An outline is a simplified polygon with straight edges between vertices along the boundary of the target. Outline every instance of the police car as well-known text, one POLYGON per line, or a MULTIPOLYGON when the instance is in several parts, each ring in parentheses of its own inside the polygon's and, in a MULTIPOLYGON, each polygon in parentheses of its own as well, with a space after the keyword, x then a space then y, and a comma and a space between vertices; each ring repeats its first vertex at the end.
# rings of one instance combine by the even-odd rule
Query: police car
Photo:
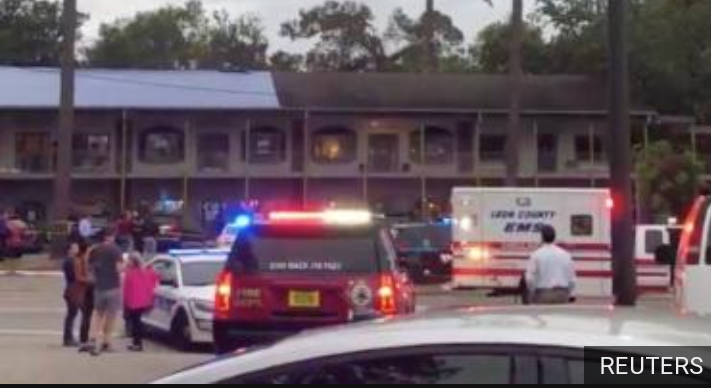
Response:
POLYGON ((667 357, 672 366, 660 366, 661 362, 644 364, 647 377, 659 383, 670 382, 664 378, 673 379, 674 383, 710 383, 711 357, 707 348, 698 348, 711 345, 708 322, 691 316, 679 316, 653 308, 615 309, 608 306, 590 307, 537 307, 472 308, 412 318, 383 320, 304 333, 269 347, 239 351, 231 357, 222 358, 158 381, 162 384, 455 384, 578 384, 591 382, 606 363, 621 356, 648 357, 667 357), (692 359, 696 364, 690 375, 666 376, 667 372, 680 373, 674 366, 681 358, 692 359), (649 376, 650 368, 657 371, 657 376, 649 376))
POLYGON ((155 293, 154 309, 144 316, 143 321, 149 328, 162 334, 168 335, 178 348, 188 349, 195 344, 212 344, 212 327, 214 304, 215 284, 218 275, 223 268, 228 254, 228 250, 184 250, 172 251, 165 255, 161 255, 146 264, 157 273, 160 280, 160 284, 155 293))

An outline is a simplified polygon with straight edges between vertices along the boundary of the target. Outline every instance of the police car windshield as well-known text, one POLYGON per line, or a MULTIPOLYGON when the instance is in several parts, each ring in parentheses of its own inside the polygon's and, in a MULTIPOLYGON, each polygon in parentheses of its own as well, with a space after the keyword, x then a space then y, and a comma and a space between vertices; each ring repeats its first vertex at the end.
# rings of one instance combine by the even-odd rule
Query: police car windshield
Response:
POLYGON ((383 248, 371 229, 351 229, 343 228, 335 229, 304 227, 281 227, 259 226, 241 234, 237 241, 231 263, 234 269, 239 272, 286 273, 376 273, 379 269, 378 263, 383 248))
POLYGON ((185 287, 199 287, 215 285, 219 273, 224 267, 223 263, 215 262, 201 262, 199 263, 187 263, 183 265, 183 282, 185 287))

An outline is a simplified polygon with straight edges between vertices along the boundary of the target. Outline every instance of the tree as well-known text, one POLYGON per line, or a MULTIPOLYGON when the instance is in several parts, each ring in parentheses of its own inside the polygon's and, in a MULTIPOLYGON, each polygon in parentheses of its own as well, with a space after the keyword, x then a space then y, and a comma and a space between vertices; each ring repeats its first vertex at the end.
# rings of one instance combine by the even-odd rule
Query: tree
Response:
POLYGON ((281 34, 294 40, 317 39, 315 46, 306 54, 306 66, 309 70, 326 71, 370 71, 387 69, 387 58, 383 43, 374 24, 374 14, 368 6, 351 1, 339 2, 330 0, 309 10, 302 10, 298 19, 287 22, 282 25, 281 34))
MULTIPOLYGON (((59 62, 59 56, 62 37, 61 23, 62 9, 61 2, 42 0, 0 0, 0 63, 14 65, 47 66, 57 66, 59 62)), ((87 18, 83 15, 79 15, 79 27, 87 18)))
MULTIPOLYGON (((488 26, 479 33, 475 44, 472 50, 477 70, 485 73, 504 74, 508 72, 509 58, 510 24, 498 22, 488 26)), ((539 74, 549 73, 553 65, 547 44, 543 36, 543 30, 538 25, 526 24, 522 44, 522 56, 523 66, 528 73, 539 74)))
POLYGON ((269 60, 270 68, 274 70, 279 71, 293 72, 302 70, 303 64, 305 59, 303 55, 297 54, 293 54, 280 50, 271 55, 269 60))
POLYGON ((121 20, 101 26, 99 40, 87 52, 88 61, 93 66, 113 68, 134 68, 167 69, 190 66, 191 62, 198 60, 203 53, 208 34, 207 27, 208 22, 200 1, 190 1, 182 7, 167 6, 154 11, 138 13, 134 18, 121 20))
POLYGON ((449 16, 434 10, 426 12, 417 20, 413 20, 401 9, 396 9, 391 18, 390 25, 386 34, 386 39, 396 47, 395 53, 391 57, 391 61, 397 65, 398 69, 413 72, 434 72, 441 71, 446 64, 451 65, 461 58, 463 60, 462 44, 464 40, 464 34, 453 22, 449 16))
POLYGON ((688 204, 692 202, 702 184, 704 167, 696 161, 690 152, 676 150, 672 144, 666 141, 650 144, 646 149, 637 150, 636 167, 637 185, 639 193, 639 203, 647 206, 646 211, 657 217, 664 219, 670 216, 683 217, 688 208, 688 204))
POLYGON ((213 24, 208 29, 208 46, 204 57, 200 62, 201 67, 218 68, 228 65, 248 69, 263 69, 267 67, 267 52, 269 45, 261 20, 253 16, 243 16, 232 20, 226 11, 214 13, 213 24))
POLYGON ((91 65, 112 68, 138 68, 161 69, 189 68, 194 67, 216 69, 227 67, 234 67, 248 69, 262 69, 267 67, 267 52, 269 43, 260 20, 253 16, 244 16, 232 19, 226 11, 219 11, 210 16, 205 11, 200 1, 193 0, 180 7, 167 6, 154 11, 139 13, 130 19, 125 19, 101 26, 99 39, 87 52, 87 59, 91 65))

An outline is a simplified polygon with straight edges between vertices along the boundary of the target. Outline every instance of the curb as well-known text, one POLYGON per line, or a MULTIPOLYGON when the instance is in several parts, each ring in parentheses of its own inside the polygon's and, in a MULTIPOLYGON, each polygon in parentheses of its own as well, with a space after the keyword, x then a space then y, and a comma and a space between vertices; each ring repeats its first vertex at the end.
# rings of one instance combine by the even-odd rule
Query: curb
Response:
POLYGON ((11 276, 34 277, 62 277, 63 275, 61 271, 37 271, 27 270, 9 271, 3 270, 5 271, 0 271, 0 276, 11 276))

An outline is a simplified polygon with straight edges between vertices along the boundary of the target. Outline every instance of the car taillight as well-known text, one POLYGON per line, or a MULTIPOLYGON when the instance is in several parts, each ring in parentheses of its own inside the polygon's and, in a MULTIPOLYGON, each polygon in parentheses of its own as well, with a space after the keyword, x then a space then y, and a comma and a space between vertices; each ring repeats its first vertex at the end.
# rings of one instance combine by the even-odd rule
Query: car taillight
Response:
POLYGON ((219 276, 217 280, 215 302, 215 312, 218 314, 226 314, 230 312, 232 303, 233 276, 230 271, 223 271, 219 276))
POLYGON ((382 275, 380 281, 380 286, 377 293, 378 311, 385 315, 393 315, 397 312, 396 293, 396 285, 394 277, 391 275, 382 275))

